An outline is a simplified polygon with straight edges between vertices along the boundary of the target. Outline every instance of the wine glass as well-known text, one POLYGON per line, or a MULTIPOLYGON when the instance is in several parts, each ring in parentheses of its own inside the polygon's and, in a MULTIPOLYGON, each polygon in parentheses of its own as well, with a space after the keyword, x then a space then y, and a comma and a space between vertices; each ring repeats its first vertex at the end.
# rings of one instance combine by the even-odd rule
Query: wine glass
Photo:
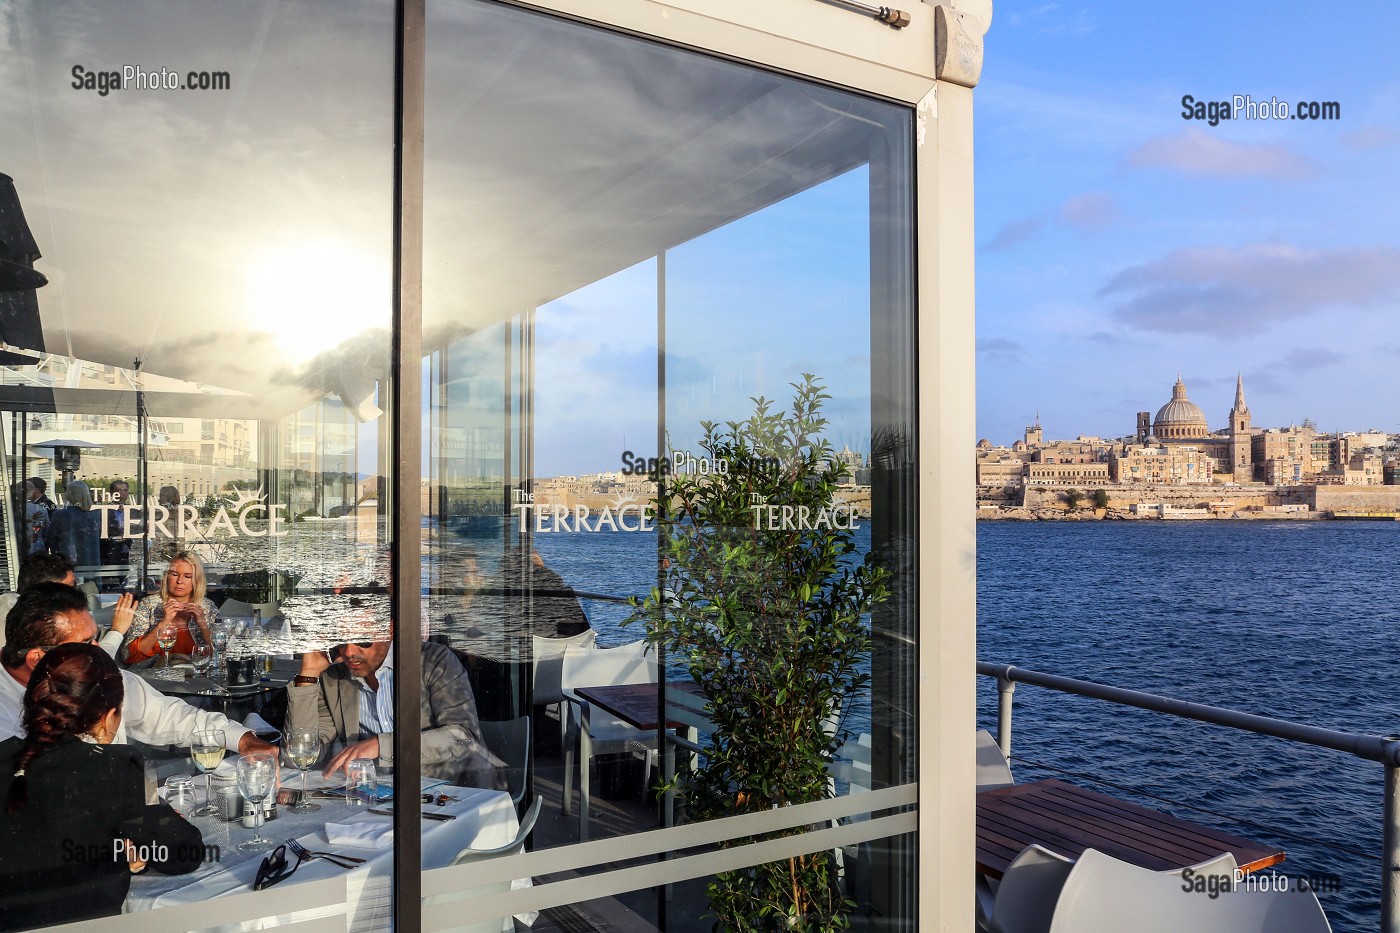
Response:
POLYGON ((206 777, 206 804, 193 812, 193 816, 204 816, 221 815, 221 809, 212 799, 211 773, 223 759, 225 754, 225 737, 223 732, 217 729, 195 732, 191 746, 191 756, 195 764, 206 777))
POLYGON ((290 764, 302 772, 302 787, 299 800, 288 809, 295 812, 309 812, 321 809, 319 805, 307 801, 306 792, 307 772, 319 758, 323 747, 319 733, 315 731, 296 731, 285 734, 283 742, 283 752, 290 764))
POLYGON ((241 852, 265 851, 273 845, 272 841, 263 837, 260 831, 263 824, 262 803, 273 790, 275 779, 275 756, 271 753, 255 753, 240 757, 236 768, 239 790, 245 801, 252 805, 256 827, 254 838, 239 843, 237 847, 241 852))
POLYGON ((174 622, 161 622, 157 629, 157 642, 163 651, 164 659, 164 668, 168 669, 171 663, 169 653, 174 646, 178 638, 178 629, 174 622))

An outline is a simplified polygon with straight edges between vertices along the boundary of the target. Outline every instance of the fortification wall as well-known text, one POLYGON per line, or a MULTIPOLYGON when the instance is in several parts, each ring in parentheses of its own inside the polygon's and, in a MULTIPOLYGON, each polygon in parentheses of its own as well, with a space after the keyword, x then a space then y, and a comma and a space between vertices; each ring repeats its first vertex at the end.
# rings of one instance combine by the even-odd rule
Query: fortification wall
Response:
POLYGON ((1315 509, 1321 511, 1352 510, 1393 511, 1400 510, 1400 486, 1337 486, 1328 485, 1313 487, 1314 496, 1312 504, 1315 509))

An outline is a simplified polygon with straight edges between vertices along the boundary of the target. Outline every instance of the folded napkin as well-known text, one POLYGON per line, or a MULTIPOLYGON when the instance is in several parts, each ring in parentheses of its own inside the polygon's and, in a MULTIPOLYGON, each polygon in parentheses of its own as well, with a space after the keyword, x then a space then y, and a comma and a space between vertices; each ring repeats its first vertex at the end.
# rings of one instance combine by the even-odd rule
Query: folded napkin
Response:
POLYGON ((325 828, 328 841, 332 846, 347 846, 372 849, 381 849, 391 847, 393 839, 393 826, 392 822, 376 821, 339 822, 326 823, 325 828))
POLYGON ((281 732, 269 723, 255 711, 248 714, 243 721, 244 725, 255 733, 258 737, 275 743, 281 736, 281 732))

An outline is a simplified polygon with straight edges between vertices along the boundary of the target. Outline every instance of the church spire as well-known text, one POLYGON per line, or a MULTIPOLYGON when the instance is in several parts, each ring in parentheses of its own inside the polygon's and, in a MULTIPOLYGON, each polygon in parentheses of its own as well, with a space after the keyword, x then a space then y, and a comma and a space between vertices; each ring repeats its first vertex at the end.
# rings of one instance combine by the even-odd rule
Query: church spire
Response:
POLYGON ((1234 410, 1239 411, 1248 411, 1245 400, 1242 382, 1242 373, 1237 373, 1237 387, 1234 406, 1234 410))

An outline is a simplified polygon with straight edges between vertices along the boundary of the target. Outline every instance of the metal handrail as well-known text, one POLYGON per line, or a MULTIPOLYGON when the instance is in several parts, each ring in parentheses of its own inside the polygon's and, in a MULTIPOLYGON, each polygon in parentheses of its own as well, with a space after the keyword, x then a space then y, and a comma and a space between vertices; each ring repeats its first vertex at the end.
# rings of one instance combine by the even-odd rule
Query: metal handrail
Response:
POLYGON ((1010 760, 1012 725, 1012 699, 1017 682, 1072 694, 1338 751, 1385 766, 1381 899, 1381 933, 1400 933, 1400 741, 1393 737, 1334 730, 1285 720, 1017 667, 977 661, 976 674, 996 678, 998 690, 998 743, 1003 754, 1010 760))

